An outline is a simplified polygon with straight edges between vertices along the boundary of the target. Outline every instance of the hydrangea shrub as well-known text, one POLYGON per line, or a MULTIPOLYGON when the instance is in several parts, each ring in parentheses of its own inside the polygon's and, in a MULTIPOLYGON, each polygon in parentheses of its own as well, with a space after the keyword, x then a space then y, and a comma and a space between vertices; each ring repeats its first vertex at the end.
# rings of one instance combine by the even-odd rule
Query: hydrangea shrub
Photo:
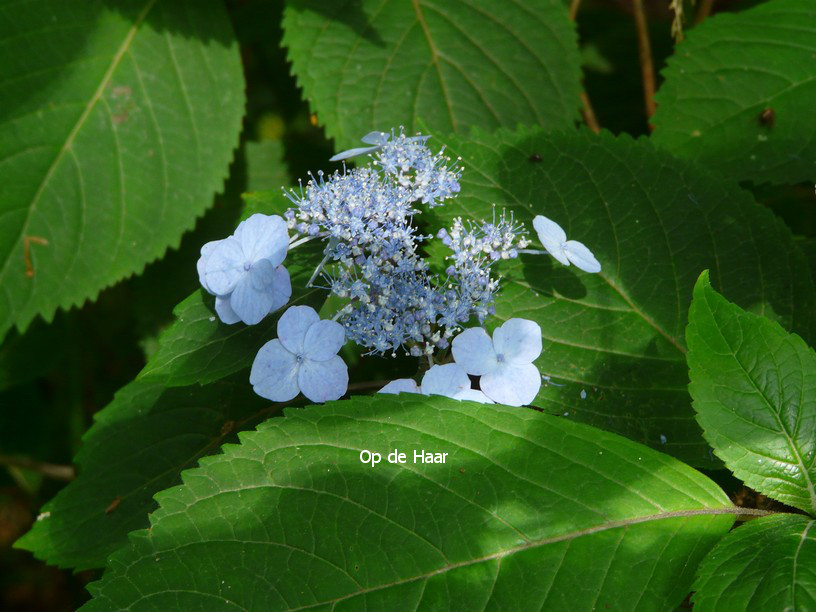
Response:
POLYGON ((816 609, 816 455, 814 238, 816 9, 809 0, 671 2, 666 15, 646 3, 387 0, 201 2, 166 0, 72 3, 0 0, 0 275, 0 507, 0 542, 18 549, 0 554, 0 607, 101 610, 499 609, 530 610, 816 609), (50 591, 10 586, 47 570, 59 566, 70 602, 43 599, 50 591))

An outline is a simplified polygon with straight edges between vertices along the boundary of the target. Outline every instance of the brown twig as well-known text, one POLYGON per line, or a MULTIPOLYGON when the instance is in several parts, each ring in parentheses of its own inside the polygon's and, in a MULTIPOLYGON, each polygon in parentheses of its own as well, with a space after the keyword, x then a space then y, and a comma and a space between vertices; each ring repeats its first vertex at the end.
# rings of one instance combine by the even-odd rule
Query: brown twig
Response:
POLYGON ((569 18, 574 21, 576 17, 581 1, 582 0, 572 0, 569 10, 569 18))
POLYGON ((701 22, 709 16, 712 10, 714 4, 714 0, 702 0, 695 16, 694 23, 695 25, 701 22))
MULTIPOLYGON (((654 101, 655 85, 655 77, 653 64, 646 18, 643 6, 643 0, 633 0, 633 5, 635 21, 638 36, 639 58, 641 67, 644 95, 645 107, 647 118, 650 119, 655 112, 656 108, 654 101)), ((651 131, 651 123, 649 126, 651 131)))
POLYGON ((594 133, 598 134, 600 131, 600 126, 598 122, 589 98, 585 91, 581 91, 580 97, 583 105, 581 109, 581 113, 584 120, 587 125, 594 133))
POLYGON ((40 473, 47 477, 57 480, 69 481, 74 479, 76 475, 74 467, 69 465, 60 465, 37 461, 29 458, 0 455, 0 466, 19 468, 30 470, 40 473))
MULTIPOLYGON (((600 132, 600 127, 591 102, 586 91, 582 91, 580 97, 582 104, 581 112, 583 120, 592 131, 596 134, 600 132)), ((575 20, 580 6, 581 0, 572 0, 569 11, 569 18, 574 21, 575 20)))

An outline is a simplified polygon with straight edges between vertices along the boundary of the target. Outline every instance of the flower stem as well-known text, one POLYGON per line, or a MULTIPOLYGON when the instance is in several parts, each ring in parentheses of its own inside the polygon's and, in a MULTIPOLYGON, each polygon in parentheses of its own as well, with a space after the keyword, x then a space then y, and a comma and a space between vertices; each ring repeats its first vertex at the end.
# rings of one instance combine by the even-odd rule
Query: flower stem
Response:
POLYGON ((710 14, 714 4, 714 0, 702 0, 695 16, 694 23, 695 25, 698 24, 707 18, 710 14))

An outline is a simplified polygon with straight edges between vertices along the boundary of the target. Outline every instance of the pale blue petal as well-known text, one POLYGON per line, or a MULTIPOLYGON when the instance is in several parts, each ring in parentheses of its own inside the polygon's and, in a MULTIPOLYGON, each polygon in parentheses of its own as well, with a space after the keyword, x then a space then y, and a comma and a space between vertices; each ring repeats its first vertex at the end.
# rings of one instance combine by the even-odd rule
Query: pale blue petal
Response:
POLYGON ((232 292, 240 279, 244 277, 247 272, 244 268, 245 259, 238 240, 232 236, 219 242, 206 259, 204 273, 205 284, 213 294, 223 296, 232 292))
POLYGON ((263 346, 258 353, 252 365, 250 376, 250 382, 257 394, 267 399, 278 402, 288 401, 297 396, 299 392, 297 377, 299 368, 294 355, 285 349, 278 339, 274 339, 263 346))
POLYGON ((497 403, 513 406, 520 406, 529 404, 534 400, 541 386, 541 377, 537 368, 532 364, 521 365, 509 364, 502 364, 492 372, 481 377, 479 381, 479 386, 486 396, 497 403))
POLYGON ((233 324, 239 322, 241 319, 234 311, 230 305, 230 296, 216 296, 215 303, 215 310, 220 320, 226 324, 233 324))
POLYGON ((214 293, 207 286, 205 275, 207 264, 209 257, 220 241, 220 240, 208 242, 201 247, 200 254, 201 254, 196 265, 200 283, 205 290, 212 294, 214 293))
POLYGON ((564 248, 567 257, 575 266, 584 271, 590 273, 596 273, 601 271, 601 265, 591 252, 585 245, 578 241, 570 240, 565 243, 564 248))
POLYGON ((448 397, 453 397, 458 393, 463 390, 471 388, 470 380, 465 371, 461 366, 455 363, 440 365, 435 365, 428 370, 423 377, 421 385, 421 392, 426 395, 442 395, 448 397))
POLYGON ((465 330, 455 337, 452 343, 452 351, 455 362, 461 366, 467 374, 482 375, 496 367, 497 360, 492 341, 486 331, 479 327, 473 327, 465 330))
POLYGON ((271 288, 274 278, 276 267, 267 259, 262 259, 254 262, 249 271, 249 276, 253 286, 256 290, 263 291, 271 288))
POLYGON ((421 393, 420 389, 416 382, 412 379, 398 379, 390 382, 377 392, 380 393, 389 394, 412 393, 418 394, 421 393))
POLYGON ((348 386, 348 370, 346 365, 340 357, 336 355, 329 360, 317 362, 305 358, 298 373, 298 383, 301 390, 308 399, 314 402, 324 402, 338 399, 345 394, 348 386))
POLYGON ((373 146, 371 147, 367 147, 355 148, 344 151, 335 155, 328 160, 334 162, 343 160, 347 159, 368 153, 378 150, 381 146, 373 146))
POLYGON ((292 290, 289 271, 282 265, 275 268, 271 288, 267 290, 271 296, 271 301, 270 312, 277 310, 286 304, 290 299, 292 294, 292 290))
POLYGON ((303 346, 303 352, 304 356, 313 361, 322 362, 330 359, 336 355, 345 342, 345 330, 341 324, 330 320, 320 320, 309 327, 305 335, 303 346))
POLYGON ((246 325, 254 325, 260 322, 270 311, 272 304, 272 296, 270 292, 266 291, 260 291, 254 288, 249 276, 247 275, 238 282, 230 297, 230 306, 236 314, 246 325))
POLYGON ((563 245, 566 240, 566 234, 559 224, 541 215, 537 215, 533 221, 533 226, 536 231, 540 241, 546 250, 561 263, 569 266, 569 262, 564 251, 563 245))
POLYGON ((481 391, 472 389, 466 389, 460 391, 453 396, 454 399, 472 401, 480 403, 486 403, 491 404, 495 403, 481 391))
POLYGON ((493 335, 493 344, 496 354, 502 356, 506 362, 514 364, 528 364, 534 361, 542 352, 542 338, 540 325, 532 321, 519 318, 512 318, 496 329, 493 335))
POLYGON ((246 259, 252 263, 262 259, 268 259, 274 268, 280 265, 286 256, 289 240, 286 221, 281 217, 276 215, 271 216, 255 213, 240 224, 235 234, 240 241, 246 259))
POLYGON ((283 313, 278 322, 277 327, 278 337, 285 348, 295 354, 302 354, 307 330, 315 323, 320 320, 319 316, 315 310, 308 306, 292 306, 283 313))
POLYGON ((361 138, 361 141, 367 144, 381 146, 387 144, 389 138, 389 134, 385 132, 377 131, 372 131, 367 134, 361 138))

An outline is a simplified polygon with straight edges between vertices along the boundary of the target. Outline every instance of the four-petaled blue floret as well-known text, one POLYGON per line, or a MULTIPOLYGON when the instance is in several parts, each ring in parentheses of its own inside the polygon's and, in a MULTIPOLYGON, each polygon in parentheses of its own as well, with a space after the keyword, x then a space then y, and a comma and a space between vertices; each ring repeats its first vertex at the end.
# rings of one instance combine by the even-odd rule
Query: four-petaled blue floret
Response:
POLYGON ((239 224, 234 234, 226 239, 207 243, 201 248, 201 256, 197 264, 200 281, 205 290, 216 296, 216 311, 222 321, 229 324, 241 321, 250 325, 257 324, 269 313, 286 304, 291 296, 291 285, 288 271, 281 264, 286 256, 289 243, 286 223, 281 217, 255 214, 239 224))
POLYGON ((537 323, 525 319, 513 318, 494 330, 492 340, 483 328, 478 327, 466 329, 452 341, 452 351, 454 359, 468 374, 480 376, 479 383, 480 389, 489 398, 498 403, 514 406, 521 406, 531 403, 535 398, 541 386, 541 375, 533 362, 542 352, 542 339, 541 328, 537 323))
POLYGON ((337 353, 345 342, 344 327, 330 320, 321 320, 315 310, 308 306, 293 306, 286 310, 280 318, 277 325, 278 338, 266 343, 260 350, 253 363, 250 375, 250 381, 256 393, 265 398, 280 402, 291 400, 301 392, 313 402, 324 402, 338 399, 346 392, 348 384, 348 371, 346 365, 337 353))

